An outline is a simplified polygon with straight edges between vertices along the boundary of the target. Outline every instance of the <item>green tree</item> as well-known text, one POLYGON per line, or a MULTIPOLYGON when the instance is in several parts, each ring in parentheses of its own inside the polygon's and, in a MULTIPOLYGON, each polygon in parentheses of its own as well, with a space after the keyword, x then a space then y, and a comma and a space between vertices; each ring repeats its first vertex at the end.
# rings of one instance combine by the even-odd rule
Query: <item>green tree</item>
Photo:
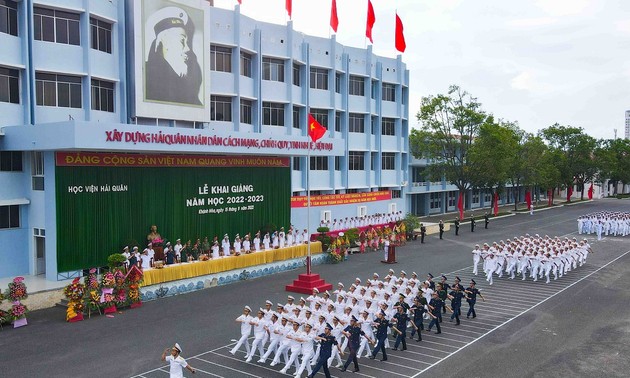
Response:
POLYGON ((594 154, 594 158, 597 169, 596 179, 603 183, 609 179, 608 186, 613 185, 613 194, 617 194, 617 184, 620 182, 625 184, 630 182, 630 140, 622 139, 611 139, 607 140, 600 140, 594 154))
POLYGON ((477 99, 456 85, 452 85, 446 94, 433 95, 422 98, 420 110, 417 114, 417 118, 421 123, 421 129, 412 131, 410 138, 410 148, 413 155, 417 158, 427 158, 431 163, 427 170, 428 176, 435 180, 440 179, 444 176, 446 180, 457 187, 461 193, 470 188, 472 180, 469 152, 474 140, 478 135, 482 125, 493 124, 493 117, 485 113, 477 99))

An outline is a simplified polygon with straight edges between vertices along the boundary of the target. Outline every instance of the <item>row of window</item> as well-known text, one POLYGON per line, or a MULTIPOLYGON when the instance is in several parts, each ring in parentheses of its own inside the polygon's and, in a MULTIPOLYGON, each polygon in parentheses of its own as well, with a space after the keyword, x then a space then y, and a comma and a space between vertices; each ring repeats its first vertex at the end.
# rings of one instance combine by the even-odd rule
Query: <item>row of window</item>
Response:
MULTIPOLYGON (((34 7, 33 23, 35 40, 62 44, 77 45, 81 45, 80 20, 81 14, 39 7, 34 7)), ((112 24, 90 16, 90 48, 108 53, 112 52, 112 24)), ((10 0, 0 0, 0 33, 11 34, 9 35, 18 36, 18 19, 17 2, 10 0)))
MULTIPOLYGON (((364 152, 358 151, 349 151, 348 159, 349 163, 349 170, 365 170, 364 152)), ((310 157, 310 169, 316 171, 327 171, 329 168, 329 156, 318 156, 316 157, 310 157)), ((395 153, 391 152, 383 152, 381 155, 381 170, 395 170, 395 153)), ((341 157, 335 155, 334 160, 334 167, 335 171, 341 171, 341 157)), ((293 157, 293 170, 300 171, 301 169, 300 157, 293 157)), ((376 166, 376 153, 372 153, 372 170, 374 170, 376 166)))
POLYGON ((19 205, 10 205, 8 206, 0 206, 0 229, 16 228, 20 228, 20 214, 19 209, 20 211, 19 205))

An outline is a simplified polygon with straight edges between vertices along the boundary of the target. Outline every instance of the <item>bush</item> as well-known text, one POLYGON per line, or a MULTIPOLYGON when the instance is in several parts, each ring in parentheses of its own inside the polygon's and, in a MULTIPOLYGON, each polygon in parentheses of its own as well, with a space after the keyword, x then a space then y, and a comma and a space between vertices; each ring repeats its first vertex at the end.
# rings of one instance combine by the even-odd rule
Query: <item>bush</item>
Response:
POLYGON ((356 245, 355 243, 359 238, 359 231, 357 228, 353 228, 347 230, 344 235, 348 240, 350 248, 351 247, 356 245))
POLYGON ((125 256, 119 253, 114 253, 109 256, 107 260, 108 260, 108 266, 113 269, 114 268, 122 266, 122 265, 126 260, 125 256))

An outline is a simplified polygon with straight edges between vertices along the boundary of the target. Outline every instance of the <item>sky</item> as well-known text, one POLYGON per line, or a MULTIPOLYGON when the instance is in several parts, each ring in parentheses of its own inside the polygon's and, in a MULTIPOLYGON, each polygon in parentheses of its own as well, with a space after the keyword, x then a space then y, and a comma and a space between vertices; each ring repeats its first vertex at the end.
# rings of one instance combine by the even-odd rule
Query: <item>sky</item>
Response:
MULTIPOLYGON (((482 0, 372 0, 376 16, 373 32, 373 51, 377 56, 394 57, 399 54, 394 47, 395 14, 397 10, 404 26, 407 49, 401 56, 410 72, 410 126, 419 127, 416 117, 422 97, 446 93, 450 85, 456 84, 478 99, 484 111, 507 121, 516 121, 523 130, 534 133, 555 123, 583 128, 586 133, 596 138, 612 139, 617 128, 617 137, 624 137, 625 110, 630 110, 630 2, 626 0, 530 0, 522 1, 482 0)), ((364 48, 370 43, 364 36, 367 13, 367 0, 337 0, 339 23, 336 39, 343 45, 364 48)), ((329 25, 331 0, 293 0, 293 29, 309 35, 328 37, 333 32, 329 25)), ((284 0, 242 0, 241 13, 260 21, 284 24, 288 21, 284 0)), ((215 0, 215 6, 230 9, 237 5, 237 0, 215 0)))

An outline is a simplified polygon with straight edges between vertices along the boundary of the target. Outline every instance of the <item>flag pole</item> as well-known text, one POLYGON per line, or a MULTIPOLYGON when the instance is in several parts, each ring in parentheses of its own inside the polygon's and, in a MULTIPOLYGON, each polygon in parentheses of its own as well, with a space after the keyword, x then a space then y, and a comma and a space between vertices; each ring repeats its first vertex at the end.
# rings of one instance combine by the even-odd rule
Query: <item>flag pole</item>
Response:
POLYGON ((307 258, 306 262, 307 274, 310 275, 311 273, 311 242, 310 237, 311 233, 310 224, 310 212, 311 208, 310 195, 310 154, 312 142, 309 140, 309 146, 307 154, 306 175, 307 202, 307 236, 309 239, 307 245, 307 258))

